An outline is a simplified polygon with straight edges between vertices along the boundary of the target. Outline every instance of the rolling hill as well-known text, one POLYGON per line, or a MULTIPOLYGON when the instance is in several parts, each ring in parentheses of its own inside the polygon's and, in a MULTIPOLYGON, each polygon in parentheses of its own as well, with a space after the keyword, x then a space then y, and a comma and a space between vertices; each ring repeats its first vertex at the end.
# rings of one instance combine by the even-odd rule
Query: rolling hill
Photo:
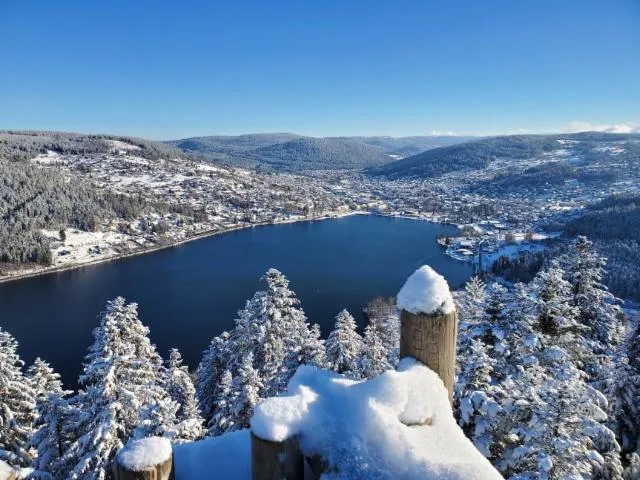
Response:
POLYGON ((468 140, 473 137, 437 136, 390 137, 385 136, 359 137, 327 137, 321 138, 302 136, 289 133, 274 133, 270 134, 250 134, 235 136, 214 136, 196 137, 165 142, 186 152, 200 155, 212 161, 234 166, 253 168, 258 167, 281 171, 298 171, 326 169, 358 169, 381 165, 425 150, 468 140))
POLYGON ((598 154, 599 143, 606 142, 626 141, 638 137, 637 135, 584 132, 584 133, 548 135, 517 135, 486 138, 444 147, 432 149, 385 165, 368 168, 365 173, 393 178, 428 178, 456 171, 486 168, 493 160, 533 160, 547 154, 570 147, 576 159, 588 159, 598 154))

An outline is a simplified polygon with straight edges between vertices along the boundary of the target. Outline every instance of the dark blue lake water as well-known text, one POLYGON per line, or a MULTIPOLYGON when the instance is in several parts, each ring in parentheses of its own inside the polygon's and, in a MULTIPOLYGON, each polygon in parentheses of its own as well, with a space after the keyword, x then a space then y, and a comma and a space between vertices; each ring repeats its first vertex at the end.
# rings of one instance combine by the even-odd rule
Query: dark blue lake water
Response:
POLYGON ((74 387, 99 314, 106 301, 120 295, 139 304, 140 318, 151 330, 150 337, 165 358, 170 347, 179 348, 188 364, 194 367, 212 337, 233 326, 236 313, 262 284, 258 280, 269 267, 279 268, 289 279, 291 288, 298 294, 310 322, 319 323, 325 335, 332 328, 335 315, 345 307, 363 324, 362 308, 373 297, 395 295, 409 275, 422 264, 429 264, 447 278, 452 287, 459 286, 471 275, 470 265, 450 259, 436 242, 438 233, 455 233, 455 227, 419 221, 373 216, 353 216, 340 219, 260 227, 232 232, 191 242, 175 248, 103 264, 0 285, 0 325, 17 338, 21 357, 30 364, 37 355, 48 361, 61 373, 67 387, 74 387))

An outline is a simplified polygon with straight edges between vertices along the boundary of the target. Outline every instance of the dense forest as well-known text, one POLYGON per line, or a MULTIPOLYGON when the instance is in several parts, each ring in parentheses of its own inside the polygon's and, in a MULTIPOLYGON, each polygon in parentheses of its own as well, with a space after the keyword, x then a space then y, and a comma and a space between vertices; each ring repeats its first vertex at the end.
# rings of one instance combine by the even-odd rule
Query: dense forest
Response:
POLYGON ((127 137, 41 132, 8 132, 0 132, 0 263, 14 264, 35 263, 46 265, 51 264, 50 241, 41 234, 40 229, 57 229, 69 226, 87 231, 95 231, 104 218, 131 218, 145 208, 144 200, 97 189, 86 181, 76 177, 72 180, 56 168, 43 168, 28 161, 39 155, 51 152, 83 155, 107 153, 122 147, 135 149, 137 155, 152 160, 184 155, 181 151, 166 145, 127 137))
POLYGON ((608 259, 609 268, 604 280, 613 292, 622 297, 640 299, 640 196, 629 195, 610 197, 588 208, 585 214, 569 222, 566 227, 566 233, 571 236, 580 235, 585 235, 594 241, 596 249, 608 259))
MULTIPOLYGON (((89 347, 77 392, 65 391, 54 369, 38 358, 27 370, 17 354, 17 343, 9 333, 0 329, 0 385, 9 386, 0 400, 0 459, 36 469, 35 478, 110 479, 110 461, 130 437, 163 436, 178 443, 247 428, 255 406, 263 399, 282 392, 300 364, 314 365, 356 380, 372 378, 397 365, 399 354, 399 313, 392 299, 375 299, 366 308, 368 323, 362 335, 349 311, 338 312, 334 330, 323 340, 317 325, 310 324, 285 275, 272 268, 262 277, 266 288, 255 293, 236 317, 235 328, 212 339, 192 377, 175 348, 164 363, 138 316, 136 305, 119 298, 109 302, 99 317, 93 344, 89 347)), ((474 277, 457 296, 460 318, 455 413, 460 426, 481 451, 508 480, 562 479, 637 480, 640 470, 640 326, 629 322, 601 281, 606 262, 585 237, 579 237, 569 250, 540 271, 531 282, 508 288, 496 283, 486 285, 474 277)))
MULTIPOLYGON (((486 168, 492 160, 521 160, 538 158, 563 146, 558 142, 574 142, 569 144, 575 158, 586 164, 592 163, 606 156, 602 150, 598 150, 601 142, 624 142, 625 151, 622 158, 629 158, 637 161, 640 157, 640 146, 635 142, 640 135, 625 135, 585 132, 586 133, 555 135, 516 135, 481 139, 455 145, 434 149, 381 166, 367 169, 369 174, 394 178, 414 177, 427 178, 462 170, 486 168)), ((523 184, 534 182, 534 186, 546 180, 560 182, 553 176, 559 172, 563 181, 574 177, 575 172, 579 173, 585 181, 598 180, 597 176, 590 175, 589 171, 576 170, 577 166, 564 163, 556 165, 531 167, 526 173, 526 179, 523 184)), ((509 175, 509 181, 518 182, 522 171, 515 171, 513 180, 509 175)), ((502 176, 499 181, 506 182, 506 176, 502 176)))
POLYGON ((371 137, 334 137, 316 138, 287 133, 275 133, 271 134, 249 134, 234 136, 216 136, 196 137, 166 142, 187 152, 201 154, 210 160, 233 166, 256 168, 264 168, 282 171, 297 171, 327 169, 355 169, 390 162, 394 159, 390 155, 408 156, 433 148, 463 142, 474 137, 448 136, 428 136, 394 137, 375 136, 371 137))

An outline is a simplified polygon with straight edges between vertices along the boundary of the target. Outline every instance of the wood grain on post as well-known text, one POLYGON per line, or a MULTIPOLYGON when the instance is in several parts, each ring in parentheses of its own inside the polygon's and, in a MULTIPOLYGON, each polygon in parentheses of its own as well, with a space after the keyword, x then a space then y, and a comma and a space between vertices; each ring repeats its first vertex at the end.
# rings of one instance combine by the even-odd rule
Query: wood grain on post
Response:
POLYGON ((453 401, 453 392, 455 381, 456 346, 457 332, 457 311, 446 314, 439 313, 429 314, 413 314, 405 310, 401 310, 401 325, 400 358, 412 357, 426 365, 439 375, 448 391, 450 403, 453 401))
POLYGON ((300 449, 298 439, 294 437, 280 442, 269 441, 260 438, 251 432, 252 480, 304 480, 304 457, 300 449))
POLYGON ((137 471, 132 470, 123 466, 116 460, 113 467, 115 480, 175 480, 175 475, 173 465, 173 455, 172 455, 162 463, 137 471))

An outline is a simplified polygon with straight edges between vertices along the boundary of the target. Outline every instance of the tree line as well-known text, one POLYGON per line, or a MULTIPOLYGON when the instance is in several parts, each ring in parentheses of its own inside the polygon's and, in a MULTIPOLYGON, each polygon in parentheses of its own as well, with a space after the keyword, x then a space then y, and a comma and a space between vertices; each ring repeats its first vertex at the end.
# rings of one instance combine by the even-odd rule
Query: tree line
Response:
MULTIPOLYGON (((17 343, 7 332, 0 330, 0 458, 15 465, 32 466, 42 478, 109 478, 112 457, 129 438, 159 435, 180 443, 248 427, 252 412, 261 399, 279 394, 302 363, 328 369, 355 380, 371 378, 397 365, 399 353, 399 314, 393 299, 376 299, 365 310, 368 322, 361 336, 353 317, 344 310, 337 315, 333 331, 323 340, 318 326, 310 324, 285 275, 272 268, 262 278, 266 288, 255 293, 238 313, 234 329, 213 338, 192 376, 174 349, 164 363, 137 314, 137 307, 120 297, 106 304, 87 354, 77 393, 63 390, 59 376, 40 359, 26 370, 16 351, 17 343)), ((640 325, 630 323, 602 282, 606 261, 586 238, 580 236, 568 251, 556 257, 529 282, 506 287, 496 283, 486 285, 476 277, 469 281, 464 291, 456 293, 460 316, 457 377, 454 408, 459 424, 480 451, 486 455, 507 479, 574 479, 633 480, 640 474, 640 325)))

